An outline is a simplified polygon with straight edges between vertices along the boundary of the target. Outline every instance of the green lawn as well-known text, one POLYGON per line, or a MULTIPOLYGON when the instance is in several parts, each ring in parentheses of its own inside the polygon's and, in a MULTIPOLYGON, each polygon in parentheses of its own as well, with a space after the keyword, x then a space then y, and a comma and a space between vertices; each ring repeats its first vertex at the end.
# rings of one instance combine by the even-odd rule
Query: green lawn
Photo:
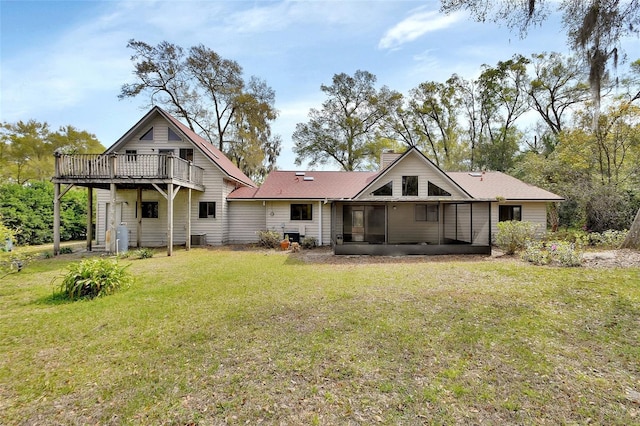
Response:
POLYGON ((178 249, 170 259, 164 252, 146 260, 120 260, 137 279, 132 288, 101 299, 69 303, 52 297, 56 278, 65 272, 70 256, 31 262, 26 269, 0 280, 0 424, 257 424, 454 424, 640 424, 640 407, 627 392, 640 390, 640 269, 540 268, 513 260, 438 261, 401 263, 306 264, 292 255, 263 252, 197 249, 187 252, 178 249))

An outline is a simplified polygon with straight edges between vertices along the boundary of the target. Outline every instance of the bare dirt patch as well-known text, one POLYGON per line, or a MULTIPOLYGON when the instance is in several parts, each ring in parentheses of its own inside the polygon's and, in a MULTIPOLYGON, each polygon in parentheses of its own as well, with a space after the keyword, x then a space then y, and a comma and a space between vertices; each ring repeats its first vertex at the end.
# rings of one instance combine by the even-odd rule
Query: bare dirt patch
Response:
MULTIPOLYGON (((471 262, 504 261, 521 261, 518 256, 506 256, 501 251, 494 249, 491 256, 483 255, 421 255, 399 256, 379 256, 357 255, 336 256, 328 246, 311 250, 303 250, 299 253, 279 252, 301 260, 306 263, 339 264, 369 264, 392 263, 414 263, 437 262, 471 262)), ((640 252, 627 249, 622 250, 613 250, 591 251, 585 253, 583 267, 590 268, 623 268, 640 267, 640 252)))

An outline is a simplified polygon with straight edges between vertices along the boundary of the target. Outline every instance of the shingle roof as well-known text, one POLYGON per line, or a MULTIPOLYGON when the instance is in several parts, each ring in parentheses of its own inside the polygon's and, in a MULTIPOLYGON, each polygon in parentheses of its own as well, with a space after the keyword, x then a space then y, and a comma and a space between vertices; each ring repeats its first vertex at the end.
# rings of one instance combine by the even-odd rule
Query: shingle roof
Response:
POLYGON ((476 173, 462 172, 448 172, 447 174, 470 194, 474 199, 494 199, 497 197, 503 197, 508 200, 564 201, 562 197, 540 188, 526 183, 509 175, 499 172, 480 172, 476 173))
POLYGON ((273 171, 267 177, 262 185, 254 192, 241 188, 231 193, 227 198, 232 199, 348 199, 354 197, 372 178, 376 176, 378 172, 314 171, 297 172, 293 171, 273 171))

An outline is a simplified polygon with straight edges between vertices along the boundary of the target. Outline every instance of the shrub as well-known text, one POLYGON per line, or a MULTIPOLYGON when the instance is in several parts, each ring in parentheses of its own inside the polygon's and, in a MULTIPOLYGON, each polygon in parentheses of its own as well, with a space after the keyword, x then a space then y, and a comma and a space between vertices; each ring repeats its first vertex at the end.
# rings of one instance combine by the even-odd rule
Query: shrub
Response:
POLYGON ((601 233, 595 232, 588 234, 589 240, 590 245, 598 247, 607 248, 619 248, 624 241, 628 233, 627 230, 620 231, 614 230, 608 230, 601 233))
POLYGON ((317 246, 317 239, 314 237, 306 237, 302 240, 301 245, 302 247, 306 249, 311 249, 317 246))
POLYGON ((262 230, 257 232, 259 240, 259 244, 264 247, 269 248, 275 248, 280 246, 281 237, 279 233, 275 231, 271 230, 262 230))
POLYGON ((544 265, 553 264, 566 267, 573 267, 582 265, 582 252, 577 248, 576 244, 564 241, 557 241, 545 243, 534 241, 529 241, 522 255, 522 259, 533 263, 537 265, 544 265))
POLYGON ((495 244, 507 254, 511 255, 524 249, 527 241, 532 240, 535 234, 536 226, 530 222, 522 221, 504 221, 497 224, 498 231, 495 240, 495 244))
POLYGON ((63 296, 71 300, 76 300, 84 298, 90 299, 107 295, 114 293, 118 289, 127 287, 131 284, 132 280, 131 276, 126 272, 126 266, 122 267, 115 261, 104 259, 86 259, 82 261, 68 266, 69 272, 64 276, 60 289, 63 296))
POLYGON ((137 249, 131 253, 131 255, 139 259, 145 259, 153 257, 154 253, 155 252, 151 249, 146 247, 142 248, 137 249))
POLYGON ((73 249, 70 247, 61 247, 60 250, 60 254, 71 254, 73 253, 73 249))

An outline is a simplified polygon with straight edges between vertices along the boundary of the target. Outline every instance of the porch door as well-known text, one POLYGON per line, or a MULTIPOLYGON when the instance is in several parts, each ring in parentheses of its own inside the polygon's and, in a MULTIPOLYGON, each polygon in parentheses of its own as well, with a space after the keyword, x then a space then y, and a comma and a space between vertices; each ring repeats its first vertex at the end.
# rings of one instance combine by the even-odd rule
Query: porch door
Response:
POLYGON ((345 242, 364 242, 380 244, 385 242, 385 222, 386 218, 384 205, 363 205, 357 206, 345 205, 343 208, 343 233, 345 242))
POLYGON ((168 155, 174 153, 174 149, 159 149, 158 164, 158 174, 160 178, 164 178, 164 177, 168 176, 168 171, 167 167, 168 159, 168 155))
POLYGON ((364 241, 365 229, 365 222, 364 207, 355 207, 352 211, 352 241, 356 242, 360 242, 364 241))

